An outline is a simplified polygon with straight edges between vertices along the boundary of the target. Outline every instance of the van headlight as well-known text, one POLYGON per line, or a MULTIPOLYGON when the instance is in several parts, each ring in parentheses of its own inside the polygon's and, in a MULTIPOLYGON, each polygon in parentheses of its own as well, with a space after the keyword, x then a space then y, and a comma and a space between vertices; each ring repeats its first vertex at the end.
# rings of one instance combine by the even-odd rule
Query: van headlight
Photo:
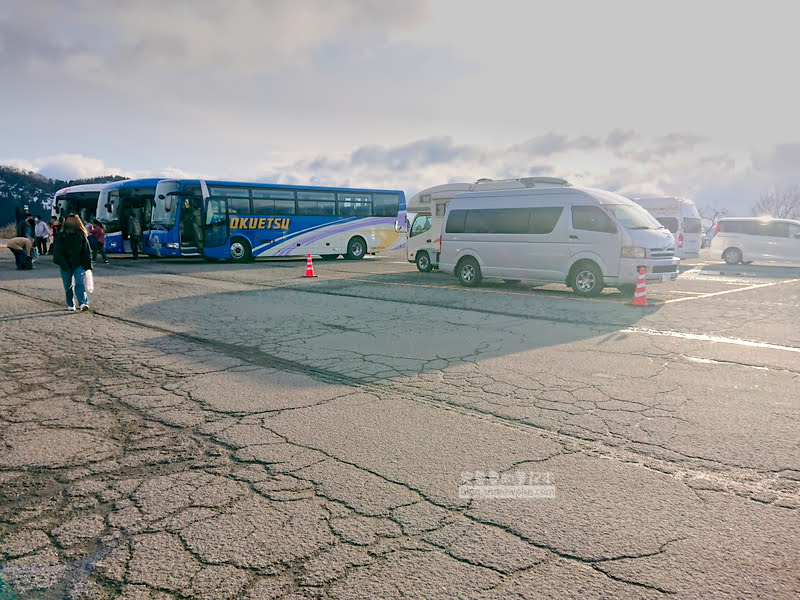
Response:
POLYGON ((638 247, 624 246, 621 249, 621 258, 643 259, 646 257, 646 253, 645 248, 638 247))

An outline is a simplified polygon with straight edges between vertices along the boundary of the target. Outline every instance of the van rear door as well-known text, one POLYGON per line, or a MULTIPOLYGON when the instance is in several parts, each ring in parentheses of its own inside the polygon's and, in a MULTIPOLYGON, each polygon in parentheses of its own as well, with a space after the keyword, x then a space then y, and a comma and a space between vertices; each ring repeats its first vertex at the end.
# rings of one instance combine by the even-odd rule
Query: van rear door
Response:
POLYGON ((620 253, 622 234, 618 227, 608 214, 597 205, 576 205, 571 207, 571 219, 569 233, 569 241, 572 263, 580 259, 592 260, 598 264, 603 272, 603 276, 614 278, 619 276, 620 253))

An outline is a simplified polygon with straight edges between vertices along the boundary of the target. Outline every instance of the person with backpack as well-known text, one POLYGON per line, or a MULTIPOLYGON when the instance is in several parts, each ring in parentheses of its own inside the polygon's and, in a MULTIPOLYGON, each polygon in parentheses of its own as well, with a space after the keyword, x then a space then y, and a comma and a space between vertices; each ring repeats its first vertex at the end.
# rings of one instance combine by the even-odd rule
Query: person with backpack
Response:
POLYGON ((17 270, 26 270, 33 269, 33 263, 30 255, 33 245, 29 237, 17 236, 8 241, 7 244, 8 249, 14 254, 16 263, 17 270))
POLYGON ((76 311, 75 299, 77 299, 79 310, 84 311, 89 310, 87 293, 85 287, 85 273, 92 270, 92 265, 87 231, 78 216, 74 213, 67 216, 59 233, 55 238, 53 252, 53 260, 59 267, 66 298, 67 310, 76 311))
POLYGON ((92 252, 92 262, 96 262, 98 250, 99 251, 103 259, 104 264, 110 264, 104 247, 105 227, 95 218, 89 225, 89 241, 92 252))

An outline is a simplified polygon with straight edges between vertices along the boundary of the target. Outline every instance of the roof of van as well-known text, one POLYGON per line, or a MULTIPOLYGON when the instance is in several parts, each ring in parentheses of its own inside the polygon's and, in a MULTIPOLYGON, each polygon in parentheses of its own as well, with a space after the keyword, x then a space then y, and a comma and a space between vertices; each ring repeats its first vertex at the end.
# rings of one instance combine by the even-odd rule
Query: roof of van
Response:
POLYGON ((554 195, 575 195, 576 193, 588 196, 600 204, 604 205, 609 204, 634 204, 631 200, 616 193, 594 188, 582 187, 550 187, 546 188, 528 188, 497 190, 485 190, 455 194, 454 199, 477 199, 483 197, 504 197, 554 195))

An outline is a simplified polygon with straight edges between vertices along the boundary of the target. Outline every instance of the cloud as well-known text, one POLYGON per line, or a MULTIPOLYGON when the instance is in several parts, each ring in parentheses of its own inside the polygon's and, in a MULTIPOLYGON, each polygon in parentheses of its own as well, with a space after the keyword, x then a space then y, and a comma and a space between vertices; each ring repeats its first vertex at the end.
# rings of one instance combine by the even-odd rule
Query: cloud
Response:
POLYGON ((0 57, 21 64, 36 60, 56 61, 63 64, 79 63, 111 72, 116 69, 151 73, 224 69, 245 73, 259 73, 302 63, 323 46, 339 38, 344 31, 367 37, 377 31, 401 30, 419 23, 426 15, 427 3, 423 0, 305 0, 301 3, 290 0, 169 0, 138 0, 134 2, 108 2, 104 0, 38 0, 10 3, 0 21, 0 57))
POLYGON ((404 190, 409 196, 424 188, 452 181, 474 181, 483 177, 499 179, 527 176, 562 176, 576 185, 608 189, 629 196, 654 195, 682 196, 691 198, 701 207, 713 205, 727 207, 731 214, 747 214, 762 192, 775 186, 799 182, 792 168, 800 156, 800 144, 778 144, 747 157, 719 151, 685 134, 650 138, 631 132, 595 137, 589 143, 556 131, 522 143, 495 147, 460 143, 448 136, 424 138, 396 145, 364 145, 347 152, 289 153, 276 152, 259 164, 242 164, 232 171, 219 168, 204 172, 176 167, 129 170, 112 167, 101 159, 78 154, 63 154, 27 160, 0 160, 0 164, 9 164, 65 180, 117 173, 129 177, 197 177, 290 184, 371 187, 404 190), (693 147, 691 152, 668 152, 657 161, 640 161, 620 153, 619 149, 634 145, 640 148, 663 148, 665 142, 693 147))
POLYGON ((139 178, 156 177, 173 178, 206 177, 207 175, 189 172, 175 167, 167 167, 151 170, 127 170, 107 165, 102 159, 76 154, 60 154, 32 159, 8 158, 0 158, 0 164, 11 166, 24 170, 34 172, 48 178, 66 181, 112 175, 117 175, 129 178, 139 178))

